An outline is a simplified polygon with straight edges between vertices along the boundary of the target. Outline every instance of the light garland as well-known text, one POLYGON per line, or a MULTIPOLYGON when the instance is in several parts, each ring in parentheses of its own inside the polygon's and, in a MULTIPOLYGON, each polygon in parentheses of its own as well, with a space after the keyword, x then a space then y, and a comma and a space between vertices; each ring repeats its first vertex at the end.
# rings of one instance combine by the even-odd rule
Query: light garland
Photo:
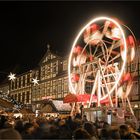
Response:
POLYGON ((14 105, 13 110, 14 108, 18 109, 22 109, 24 105, 21 103, 17 101, 13 98, 4 93, 1 93, 0 96, 0 98, 2 98, 10 102, 14 105))

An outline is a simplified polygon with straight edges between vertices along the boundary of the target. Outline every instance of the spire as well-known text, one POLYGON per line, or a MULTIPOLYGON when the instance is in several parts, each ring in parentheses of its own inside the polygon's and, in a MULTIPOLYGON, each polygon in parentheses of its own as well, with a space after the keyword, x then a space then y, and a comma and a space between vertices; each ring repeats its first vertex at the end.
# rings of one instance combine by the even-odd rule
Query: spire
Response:
POLYGON ((48 50, 46 51, 50 52, 50 46, 51 45, 47 44, 47 48, 48 50))

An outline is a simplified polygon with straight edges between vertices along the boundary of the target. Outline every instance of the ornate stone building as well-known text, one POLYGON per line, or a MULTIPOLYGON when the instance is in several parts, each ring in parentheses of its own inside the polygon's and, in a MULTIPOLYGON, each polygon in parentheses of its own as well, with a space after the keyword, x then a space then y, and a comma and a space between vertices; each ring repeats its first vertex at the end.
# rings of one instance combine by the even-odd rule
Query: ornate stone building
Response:
POLYGON ((13 98, 19 102, 21 102, 25 107, 30 108, 32 107, 33 111, 42 109, 41 108, 41 105, 43 100, 51 99, 56 100, 62 100, 65 95, 68 94, 68 83, 67 68, 68 58, 66 57, 62 57, 59 55, 51 51, 49 45, 46 53, 42 59, 41 60, 38 67, 37 68, 26 72, 16 76, 16 79, 10 83, 10 94, 13 98), (36 78, 39 80, 38 84, 34 85, 32 82, 33 77, 34 78, 36 78))
POLYGON ((27 72, 26 72, 16 76, 16 79, 13 81, 11 81, 10 88, 10 94, 12 97, 13 98, 17 101, 25 105, 25 106, 29 106, 27 105, 31 106, 31 84, 32 74, 32 70, 27 72))
POLYGON ((67 68, 68 58, 66 57, 62 57, 59 55, 50 51, 50 50, 49 46, 48 49, 46 53, 42 59, 41 60, 39 64, 39 73, 40 71, 39 80, 39 85, 32 86, 32 102, 34 106, 33 108, 35 109, 39 109, 42 102, 42 100, 46 100, 50 99, 57 100, 62 100, 65 95, 68 94, 68 83, 67 68))
POLYGON ((135 57, 133 61, 130 63, 128 63, 126 67, 127 67, 127 71, 130 72, 133 78, 133 87, 132 85, 131 91, 129 95, 129 98, 131 102, 132 107, 136 116, 138 119, 139 121, 140 119, 140 47, 139 45, 136 49, 135 53, 135 57))

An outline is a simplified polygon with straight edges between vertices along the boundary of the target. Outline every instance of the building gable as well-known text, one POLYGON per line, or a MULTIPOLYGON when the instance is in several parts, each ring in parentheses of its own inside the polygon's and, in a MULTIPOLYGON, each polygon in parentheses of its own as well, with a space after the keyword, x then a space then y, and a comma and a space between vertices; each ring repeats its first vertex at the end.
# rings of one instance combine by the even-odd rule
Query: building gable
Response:
POLYGON ((48 61, 56 58, 57 56, 51 53, 50 53, 46 55, 42 61, 42 63, 44 63, 48 62, 48 61))
POLYGON ((61 56, 59 56, 51 51, 50 48, 49 44, 47 47, 48 49, 46 53, 42 59, 41 60, 39 64, 41 65, 48 62, 52 61, 53 59, 57 59, 61 56))

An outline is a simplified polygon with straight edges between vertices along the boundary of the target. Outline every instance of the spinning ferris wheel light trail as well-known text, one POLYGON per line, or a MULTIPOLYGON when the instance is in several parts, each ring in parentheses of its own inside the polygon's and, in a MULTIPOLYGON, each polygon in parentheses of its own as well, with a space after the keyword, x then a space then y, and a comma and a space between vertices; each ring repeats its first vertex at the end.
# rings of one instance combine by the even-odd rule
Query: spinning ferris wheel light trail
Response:
MULTIPOLYGON (((126 50, 127 52, 126 45, 126 41, 125 36, 123 30, 119 24, 119 23, 112 19, 107 17, 98 17, 100 18, 96 18, 92 20, 85 26, 84 27, 78 34, 75 40, 74 41, 73 46, 72 44, 72 49, 70 53, 69 59, 68 72, 69 78, 70 88, 71 88, 73 93, 76 94, 76 92, 72 85, 70 76, 71 72, 70 70, 71 68, 71 62, 73 50, 76 45, 79 38, 87 27, 93 23, 101 20, 107 20, 112 22, 117 25, 120 30, 121 31, 124 45, 124 54, 123 59, 124 57, 124 62, 122 68, 123 69, 124 69, 126 62, 126 50)), ((123 71, 122 70, 120 75, 122 75, 123 71)), ((117 84, 120 78, 119 78, 117 82, 115 83, 117 84)), ((114 90, 113 88, 112 92, 114 90)))
MULTIPOLYGON (((128 60, 132 61, 134 59, 136 42, 135 41, 135 37, 132 31, 127 28, 130 33, 128 34, 124 33, 124 26, 117 21, 111 18, 107 17, 97 17, 84 26, 80 31, 76 37, 73 43, 69 57, 68 66, 69 89, 71 93, 76 94, 91 94, 88 106, 89 108, 93 99, 93 95, 97 97, 97 106, 101 106, 102 101, 108 98, 111 107, 114 107, 113 99, 115 95, 115 106, 117 107, 118 98, 122 98, 122 102, 127 100, 130 107, 130 103, 128 100, 128 96, 131 89, 131 83, 127 80, 122 83, 127 85, 125 92, 119 93, 121 88, 122 91, 122 86, 120 83, 124 74, 126 73, 125 67, 128 60)), ((131 107, 130 108, 133 115, 131 107)))

